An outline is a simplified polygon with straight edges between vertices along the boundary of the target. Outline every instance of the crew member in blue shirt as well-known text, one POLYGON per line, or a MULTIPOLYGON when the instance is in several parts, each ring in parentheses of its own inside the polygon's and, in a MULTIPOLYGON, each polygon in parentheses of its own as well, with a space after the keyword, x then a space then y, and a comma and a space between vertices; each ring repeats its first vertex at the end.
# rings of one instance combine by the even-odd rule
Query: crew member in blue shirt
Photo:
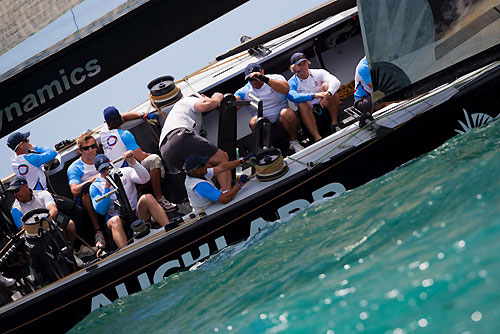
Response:
POLYGON ((120 128, 125 121, 141 118, 146 119, 144 120, 153 118, 152 113, 140 115, 137 113, 131 112, 121 115, 113 105, 104 109, 103 114, 109 129, 103 129, 100 134, 100 138, 104 153, 112 161, 123 155, 127 150, 131 150, 134 154, 135 159, 141 163, 148 171, 150 175, 152 189, 155 198, 165 211, 173 211, 177 209, 176 205, 170 202, 163 196, 161 184, 164 174, 164 170, 161 159, 158 155, 144 152, 137 144, 135 138, 131 132, 120 128))
POLYGON ((23 133, 19 132, 14 132, 8 137, 7 146, 12 149, 15 153, 11 160, 12 167, 14 172, 17 176, 25 178, 30 189, 39 190, 47 190, 47 183, 46 176, 41 166, 53 160, 57 155, 56 151, 50 148, 42 146, 33 146, 29 140, 30 132, 23 133))
POLYGON ((71 164, 67 171, 68 182, 72 194, 75 199, 80 199, 83 206, 86 210, 91 221, 95 234, 95 244, 97 248, 105 248, 106 244, 102 229, 98 219, 98 216, 93 207, 89 192, 90 186, 94 180, 95 181, 99 174, 94 165, 94 160, 97 153, 98 145, 94 137, 88 133, 83 133, 77 140, 78 152, 81 156, 71 164))
POLYGON ((331 131, 334 132, 340 130, 338 117, 339 113, 340 98, 337 92, 341 83, 334 75, 323 69, 309 69, 310 62, 306 57, 304 53, 299 52, 292 55, 290 61, 290 69, 294 74, 289 80, 290 90, 288 94, 288 99, 297 104, 303 123, 316 142, 321 139, 313 112, 313 106, 318 104, 323 108, 327 109, 331 117, 331 131))
POLYGON ((229 203, 248 180, 248 176, 244 174, 240 176, 236 183, 231 189, 224 191, 217 189, 211 179, 219 174, 223 172, 229 171, 245 163, 253 164, 256 155, 250 155, 244 158, 237 160, 225 162, 213 167, 208 163, 209 156, 191 155, 186 158, 184 165, 184 171, 187 175, 185 180, 185 184, 189 200, 194 212, 197 213, 204 210, 215 202, 220 202, 224 204, 229 203))
POLYGON ((372 82, 371 78, 370 71, 366 57, 363 57, 359 62, 356 68, 355 74, 355 78, 354 107, 361 111, 365 113, 370 113, 372 110, 372 100, 371 95, 373 91, 372 82))

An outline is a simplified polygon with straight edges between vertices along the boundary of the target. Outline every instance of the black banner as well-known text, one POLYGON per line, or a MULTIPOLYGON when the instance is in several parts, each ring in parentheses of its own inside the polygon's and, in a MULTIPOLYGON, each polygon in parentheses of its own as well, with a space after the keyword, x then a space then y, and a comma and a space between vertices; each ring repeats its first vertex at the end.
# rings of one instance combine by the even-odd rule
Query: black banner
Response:
POLYGON ((0 83, 0 138, 5 136, 118 73, 237 7, 249 0, 219 0, 213 1, 193 0, 189 1, 175 0, 166 1, 158 0, 151 0, 96 31, 23 71, 0 83))

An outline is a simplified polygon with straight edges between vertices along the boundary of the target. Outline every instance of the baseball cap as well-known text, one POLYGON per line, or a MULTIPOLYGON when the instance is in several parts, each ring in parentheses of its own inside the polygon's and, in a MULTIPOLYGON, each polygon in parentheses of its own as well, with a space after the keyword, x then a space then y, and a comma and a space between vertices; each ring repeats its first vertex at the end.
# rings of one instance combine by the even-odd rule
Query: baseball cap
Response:
POLYGON ((7 146, 13 150, 14 151, 16 150, 17 146, 23 142, 30 136, 30 132, 23 133, 19 132, 14 132, 8 137, 7 142, 7 146))
POLYGON ((120 114, 118 110, 114 106, 110 106, 106 108, 105 108, 103 112, 105 120, 108 125, 121 125, 123 122, 120 114))
POLYGON ((26 179, 21 177, 16 177, 11 181, 9 186, 7 189, 7 191, 16 191, 22 187, 27 183, 26 179))
POLYGON ((109 158, 104 154, 99 154, 95 156, 94 163, 95 167, 100 173, 101 171, 101 170, 111 165, 110 162, 109 158))
POLYGON ((262 67, 259 64, 255 63, 252 63, 248 64, 245 70, 245 80, 247 80, 250 74, 254 72, 260 72, 262 71, 262 67))
POLYGON ((192 170, 203 166, 208 162, 209 158, 210 157, 204 156, 195 155, 191 155, 186 158, 186 159, 184 163, 184 168, 185 172, 188 172, 192 170))
POLYGON ((290 64, 292 65, 296 65, 307 59, 304 53, 300 52, 297 52, 292 55, 290 59, 290 64))

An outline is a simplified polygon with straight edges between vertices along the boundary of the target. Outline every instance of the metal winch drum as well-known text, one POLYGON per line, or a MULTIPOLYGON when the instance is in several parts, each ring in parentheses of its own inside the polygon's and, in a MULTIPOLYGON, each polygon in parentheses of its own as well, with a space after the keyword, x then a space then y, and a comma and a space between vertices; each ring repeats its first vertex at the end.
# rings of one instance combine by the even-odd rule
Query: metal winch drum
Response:
POLYGON ((288 165, 284 160, 281 151, 277 148, 270 148, 262 151, 256 154, 256 162, 255 167, 258 181, 271 181, 276 179, 286 174, 288 170, 288 165))
POLYGON ((23 217, 23 221, 25 232, 26 237, 31 238, 36 238, 40 237, 40 231, 47 231, 51 229, 48 222, 46 218, 49 216, 48 210, 44 209, 38 209, 30 212, 23 217))
POLYGON ((150 97, 152 105, 157 108, 162 108, 171 105, 180 100, 182 96, 181 92, 175 84, 174 77, 170 76, 163 76, 155 79, 150 82, 147 87, 150 91, 150 97))

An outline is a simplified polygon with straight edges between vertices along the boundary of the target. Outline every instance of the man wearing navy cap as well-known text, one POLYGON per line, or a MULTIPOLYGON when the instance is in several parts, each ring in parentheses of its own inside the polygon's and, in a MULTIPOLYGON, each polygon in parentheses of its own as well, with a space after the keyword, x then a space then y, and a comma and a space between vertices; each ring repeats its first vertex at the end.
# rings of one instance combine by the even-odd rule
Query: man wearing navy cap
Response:
POLYGON ((185 181, 185 185, 190 203, 195 213, 204 210, 215 202, 220 202, 225 204, 231 201, 242 187, 248 180, 248 176, 243 174, 236 183, 230 190, 224 192, 217 189, 211 179, 221 173, 229 171, 245 163, 253 164, 256 155, 250 155, 244 158, 237 160, 226 162, 214 167, 208 164, 209 156, 191 155, 186 158, 184 165, 184 171, 187 175, 185 181))
POLYGON ((331 117, 331 127, 332 133, 340 130, 338 117, 339 111, 340 99, 337 92, 341 83, 337 78, 324 69, 309 69, 310 62, 303 53, 299 52, 292 55, 290 61, 290 69, 294 75, 289 79, 290 89, 288 95, 288 99, 297 104, 303 122, 315 141, 317 141, 321 139, 313 112, 312 107, 317 104, 327 109, 331 117))
MULTIPOLYGON (((147 222, 151 217, 163 227, 170 222, 165 212, 151 194, 144 194, 137 200, 137 195, 136 184, 144 184, 149 181, 149 174, 145 167, 138 163, 134 157, 133 152, 129 150, 122 154, 129 166, 120 168, 122 184, 132 210, 135 210, 138 218, 147 222)), ((99 173, 99 177, 90 185, 90 194, 95 211, 102 215, 106 215, 107 220, 107 224, 111 231, 114 240, 119 249, 127 245, 127 239, 124 228, 122 219, 113 204, 117 197, 115 193, 96 203, 96 199, 108 193, 112 190, 112 186, 107 178, 111 164, 109 158, 103 154, 97 154, 94 160, 95 167, 99 173)))
MULTIPOLYGON (((130 112, 122 115, 119 112, 113 105, 104 109, 103 113, 106 122, 108 126, 108 130, 102 130, 100 134, 100 139, 104 152, 109 158, 112 161, 120 157, 128 150, 133 151, 135 159, 141 163, 149 172, 154 196, 158 202, 167 212, 178 209, 176 205, 171 203, 163 196, 161 184, 164 173, 164 169, 160 157, 156 154, 145 153, 137 144, 135 138, 131 132, 120 128, 125 121, 136 119, 140 117, 137 113, 130 112)), ((149 115, 155 114, 149 114, 141 118, 150 119, 149 115)))
POLYGON ((33 146, 29 141, 30 132, 23 133, 19 132, 14 132, 8 137, 7 146, 12 149, 15 153, 11 160, 12 167, 14 172, 17 176, 25 178, 30 189, 43 190, 47 189, 46 176, 41 166, 53 160, 57 155, 56 151, 47 147, 41 146, 33 146))
MULTIPOLYGON (((289 137, 290 143, 290 147, 293 151, 297 152, 303 149, 297 140, 297 131, 298 121, 294 111, 288 107, 287 96, 290 86, 282 75, 274 74, 264 75, 264 71, 260 65, 255 63, 249 63, 245 70, 245 79, 248 83, 243 87, 236 91, 235 96, 238 100, 248 101, 252 101, 249 96, 250 93, 263 101, 263 116, 267 118, 271 123, 275 123, 279 122, 289 137)), ((250 127, 253 133, 257 116, 257 110, 251 108, 252 117, 250 121, 250 127)))

